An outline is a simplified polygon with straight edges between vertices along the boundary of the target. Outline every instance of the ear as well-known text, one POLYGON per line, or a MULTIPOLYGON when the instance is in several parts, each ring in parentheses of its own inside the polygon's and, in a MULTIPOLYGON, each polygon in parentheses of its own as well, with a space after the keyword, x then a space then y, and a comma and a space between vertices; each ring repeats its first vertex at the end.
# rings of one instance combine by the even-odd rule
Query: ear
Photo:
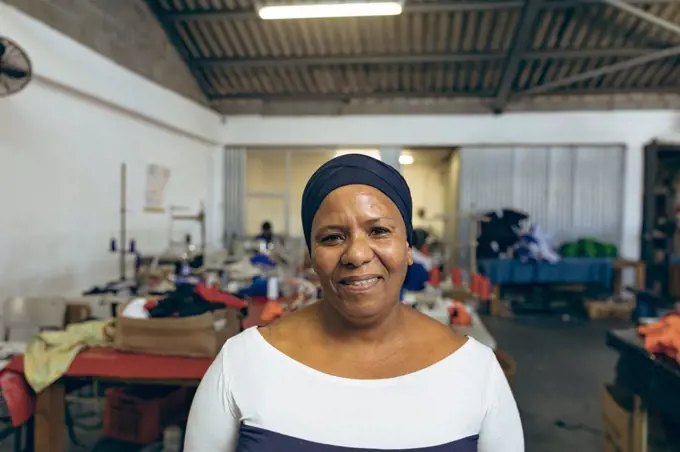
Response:
POLYGON ((409 244, 407 252, 407 262, 408 266, 410 266, 414 263, 413 259, 413 255, 412 248, 409 244))

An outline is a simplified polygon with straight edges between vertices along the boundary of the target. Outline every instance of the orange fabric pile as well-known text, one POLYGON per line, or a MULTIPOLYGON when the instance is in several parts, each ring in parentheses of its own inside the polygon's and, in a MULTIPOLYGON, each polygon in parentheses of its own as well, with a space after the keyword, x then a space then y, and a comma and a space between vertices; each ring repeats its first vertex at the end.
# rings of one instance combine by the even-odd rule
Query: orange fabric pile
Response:
POLYGON ((464 326, 471 326, 472 322, 471 316, 463 304, 459 301, 454 301, 452 305, 448 309, 451 322, 451 325, 464 326))
POLYGON ((644 336, 644 347, 650 353, 659 354, 663 354, 675 360, 680 364, 680 312, 667 315, 651 325, 641 326, 637 328, 638 333, 644 336))
POLYGON ((275 320, 284 315, 285 312, 281 303, 277 301, 268 301, 265 306, 262 312, 260 319, 265 322, 271 322, 275 320))

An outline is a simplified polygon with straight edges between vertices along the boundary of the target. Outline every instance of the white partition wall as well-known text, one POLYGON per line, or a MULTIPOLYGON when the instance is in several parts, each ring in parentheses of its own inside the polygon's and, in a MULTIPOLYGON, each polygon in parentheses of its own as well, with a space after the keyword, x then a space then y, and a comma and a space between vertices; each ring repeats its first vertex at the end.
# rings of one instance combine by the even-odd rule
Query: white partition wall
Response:
MULTIPOLYGON (((491 146, 487 147, 463 147, 460 152, 460 184, 459 207, 461 211, 511 208, 524 211, 557 243, 582 237, 590 237, 620 245, 622 239, 624 159, 624 147, 616 146, 491 146)), ((467 225, 461 225, 459 237, 467 238, 467 225)))
POLYGON ((246 148, 229 147, 224 150, 224 237, 225 243, 234 234, 241 237, 245 232, 245 212, 246 190, 246 148))

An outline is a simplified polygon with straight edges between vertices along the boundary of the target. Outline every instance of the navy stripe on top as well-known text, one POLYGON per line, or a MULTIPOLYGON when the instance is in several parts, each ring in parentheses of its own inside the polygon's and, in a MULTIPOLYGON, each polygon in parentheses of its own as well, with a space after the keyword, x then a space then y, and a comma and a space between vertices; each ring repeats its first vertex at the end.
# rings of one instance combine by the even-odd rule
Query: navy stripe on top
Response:
MULTIPOLYGON (((329 445, 300 439, 256 427, 241 424, 239 434, 239 440, 237 452, 384 452, 388 449, 370 449, 329 445)), ((410 449, 389 449, 392 452, 477 452, 478 434, 441 445, 410 449)), ((418 434, 416 429, 413 434, 418 434)))

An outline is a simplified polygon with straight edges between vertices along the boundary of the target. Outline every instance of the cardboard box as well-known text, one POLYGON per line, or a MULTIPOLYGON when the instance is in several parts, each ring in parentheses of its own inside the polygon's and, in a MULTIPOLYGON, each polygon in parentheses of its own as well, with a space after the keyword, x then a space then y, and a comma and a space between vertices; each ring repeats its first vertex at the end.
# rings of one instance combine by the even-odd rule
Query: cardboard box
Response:
POLYGON ((606 385, 602 394, 603 430, 603 452, 647 452, 647 416, 640 398, 620 387, 613 385, 606 385))
POLYGON ((632 312, 634 308, 634 303, 630 302, 617 302, 610 300, 599 301, 595 300, 585 301, 585 306, 590 319, 617 318, 625 320, 630 320, 632 312))
POLYGON ((189 317, 138 319, 119 316, 116 320, 116 329, 114 343, 115 348, 124 351, 151 354, 198 357, 213 357, 220 351, 226 340, 240 332, 240 316, 238 311, 233 309, 226 309, 189 317))

